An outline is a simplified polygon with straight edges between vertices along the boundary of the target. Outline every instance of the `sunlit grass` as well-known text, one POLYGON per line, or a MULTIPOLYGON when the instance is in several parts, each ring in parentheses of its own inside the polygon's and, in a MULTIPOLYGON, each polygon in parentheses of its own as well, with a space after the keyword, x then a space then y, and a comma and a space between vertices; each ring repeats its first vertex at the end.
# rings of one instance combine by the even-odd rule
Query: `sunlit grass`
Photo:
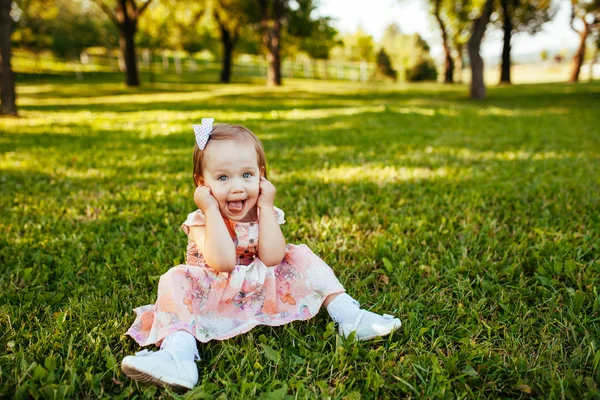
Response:
POLYGON ((351 294, 372 310, 397 314, 405 322, 402 330, 388 338, 367 343, 348 343, 337 336, 325 313, 310 321, 273 328, 261 327, 233 339, 201 346, 200 384, 188 398, 517 398, 597 398, 600 379, 600 262, 600 185, 599 84, 491 87, 486 102, 469 101, 465 86, 434 85, 376 85, 288 80, 281 89, 246 82, 225 85, 159 76, 158 82, 129 90, 119 83, 121 76, 99 76, 78 84, 64 77, 29 77, 17 88, 21 118, 0 119, 0 291, 0 395, 21 398, 171 397, 172 392, 138 387, 120 372, 119 361, 139 348, 124 333, 134 319, 132 308, 155 301, 157 278, 172 265, 183 262, 186 240, 178 226, 194 208, 191 172, 193 137, 190 125, 205 117, 248 126, 265 142, 270 180, 277 186, 277 205, 286 212, 285 236, 289 243, 305 243, 332 266, 351 294))
POLYGON ((424 179, 434 179, 444 177, 452 177, 451 180, 459 180, 461 175, 466 175, 464 172, 447 168, 429 169, 431 168, 414 168, 382 166, 364 165, 356 167, 339 167, 297 172, 279 177, 281 179, 303 178, 303 179, 320 181, 326 184, 334 182, 359 183, 363 182, 383 185, 401 181, 416 181, 424 179))

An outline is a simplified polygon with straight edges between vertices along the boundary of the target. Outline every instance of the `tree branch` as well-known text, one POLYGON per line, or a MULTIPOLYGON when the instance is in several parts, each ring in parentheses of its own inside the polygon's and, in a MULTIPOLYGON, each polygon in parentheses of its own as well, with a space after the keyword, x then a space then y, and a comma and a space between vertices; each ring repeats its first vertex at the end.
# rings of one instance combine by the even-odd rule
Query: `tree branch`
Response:
POLYGON ((114 15, 114 10, 112 10, 101 0, 91 0, 98 5, 115 25, 119 27, 120 23, 116 17, 115 13, 114 15))
POLYGON ((220 18, 218 11, 215 9, 213 13, 215 20, 221 29, 223 26, 223 24, 220 18))
POLYGON ((597 14, 592 22, 591 22, 589 26, 590 30, 596 29, 596 28, 600 27, 600 14, 598 14, 598 16, 597 14))
POLYGON ((194 13, 192 19, 197 22, 204 15, 205 11, 205 9, 200 9, 200 10, 194 13))
MULTIPOLYGON (((134 17, 137 21, 137 19, 148 7, 152 1, 153 0, 147 0, 138 10, 137 8, 134 14, 134 17)), ((135 5, 135 0, 133 0, 133 4, 135 5)))

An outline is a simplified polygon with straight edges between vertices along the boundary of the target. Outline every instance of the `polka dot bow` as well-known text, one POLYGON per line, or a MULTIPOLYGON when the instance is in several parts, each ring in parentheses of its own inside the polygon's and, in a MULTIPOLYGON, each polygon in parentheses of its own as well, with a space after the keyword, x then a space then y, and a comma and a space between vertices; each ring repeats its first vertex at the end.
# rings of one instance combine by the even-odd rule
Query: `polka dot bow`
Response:
POLYGON ((210 135, 212 131, 212 125, 214 121, 214 118, 203 118, 201 124, 202 125, 192 125, 195 133, 196 141, 200 150, 204 150, 210 135))

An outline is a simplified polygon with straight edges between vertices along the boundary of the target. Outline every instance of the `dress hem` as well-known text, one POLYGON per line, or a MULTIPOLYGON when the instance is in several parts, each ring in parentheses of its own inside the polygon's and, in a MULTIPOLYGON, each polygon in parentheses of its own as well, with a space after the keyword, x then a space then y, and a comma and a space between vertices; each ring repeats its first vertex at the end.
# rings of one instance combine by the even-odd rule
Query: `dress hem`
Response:
MULTIPOLYGON (((307 318, 294 317, 289 319, 279 320, 271 322, 257 322, 254 324, 244 326, 240 329, 235 330, 230 334, 217 337, 213 337, 206 340, 198 338, 195 332, 191 332, 186 326, 182 326, 180 330, 184 330, 191 334, 198 341, 202 343, 207 343, 213 340, 223 341, 239 335, 248 332, 254 328, 261 325, 273 327, 284 325, 296 321, 306 321, 315 317, 321 309, 326 298, 333 294, 340 293, 344 293, 345 289, 340 290, 334 290, 327 292, 327 294, 323 296, 322 300, 316 313, 307 318)), ((140 346, 144 347, 152 345, 158 345, 169 335, 165 335, 153 342, 143 344, 131 332, 131 327, 125 334, 134 339, 140 346)))

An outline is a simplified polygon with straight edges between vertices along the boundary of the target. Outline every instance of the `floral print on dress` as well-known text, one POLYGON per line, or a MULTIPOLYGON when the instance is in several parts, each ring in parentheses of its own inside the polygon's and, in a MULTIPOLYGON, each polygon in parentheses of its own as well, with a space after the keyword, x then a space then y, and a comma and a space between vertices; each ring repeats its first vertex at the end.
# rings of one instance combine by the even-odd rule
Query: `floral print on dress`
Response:
MULTIPOLYGON (((236 265, 231 272, 218 272, 206 264, 198 247, 192 240, 188 242, 186 263, 171 268, 160 278, 156 303, 135 308, 136 319, 127 332, 142 346, 161 343, 166 336, 178 330, 186 330, 202 342, 213 340, 224 340, 248 331, 258 325, 278 326, 292 321, 309 319, 316 315, 327 295, 344 291, 343 287, 329 266, 305 245, 287 245, 285 257, 278 266, 268 267, 258 258, 258 222, 241 222, 227 221, 232 227, 232 241, 236 248, 236 265)), ((182 227, 188 236, 191 227, 204 225, 204 215, 198 210, 189 214, 182 227)), ((275 207, 279 224, 285 223, 284 212, 275 207)))

